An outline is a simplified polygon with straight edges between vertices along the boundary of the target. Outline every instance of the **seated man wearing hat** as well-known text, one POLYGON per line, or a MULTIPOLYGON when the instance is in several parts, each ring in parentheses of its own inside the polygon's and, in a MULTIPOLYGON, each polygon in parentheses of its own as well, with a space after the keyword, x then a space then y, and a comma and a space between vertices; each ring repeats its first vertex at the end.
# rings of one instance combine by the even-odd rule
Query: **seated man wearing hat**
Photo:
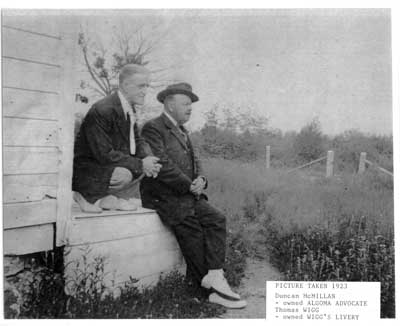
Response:
POLYGON ((187 265, 186 275, 189 282, 200 288, 200 286, 213 292, 209 296, 209 301, 220 304, 229 308, 242 308, 246 306, 246 302, 236 293, 232 291, 224 276, 223 268, 225 259, 226 237, 226 220, 225 216, 209 204, 206 196, 203 192, 207 185, 207 180, 203 175, 200 162, 194 152, 193 147, 187 132, 183 125, 190 118, 192 102, 198 101, 198 97, 193 93, 190 85, 186 83, 182 83, 169 86, 157 95, 157 99, 164 104, 164 112, 158 117, 147 122, 142 129, 142 136, 150 146, 154 154, 159 157, 162 166, 156 178, 143 178, 140 188, 143 206, 148 208, 155 209, 164 223, 170 226, 176 236, 187 265))
POLYGON ((158 158, 154 157, 150 147, 139 135, 136 122, 135 105, 143 105, 149 81, 150 72, 145 68, 134 64, 128 64, 121 69, 119 76, 119 89, 94 104, 85 116, 75 141, 73 168, 73 184, 74 198, 84 212, 100 212, 104 209, 133 210, 137 208, 137 202, 133 199, 131 194, 134 183, 143 174, 150 177, 155 177, 161 166, 158 162, 158 158))

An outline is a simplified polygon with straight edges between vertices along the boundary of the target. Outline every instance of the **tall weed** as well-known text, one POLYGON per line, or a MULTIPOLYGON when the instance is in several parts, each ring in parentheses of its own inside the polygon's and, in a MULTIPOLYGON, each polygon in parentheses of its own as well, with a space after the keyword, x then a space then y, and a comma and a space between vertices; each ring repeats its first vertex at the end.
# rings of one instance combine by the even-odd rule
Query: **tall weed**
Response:
POLYGON ((261 161, 251 164, 215 159, 207 159, 204 164, 210 180, 209 193, 214 204, 224 210, 229 219, 228 226, 234 230, 239 230, 252 254, 268 259, 277 266, 287 279, 296 280, 316 280, 381 281, 381 317, 394 317, 394 213, 393 180, 377 171, 370 170, 362 175, 347 173, 338 174, 328 179, 312 170, 303 170, 290 173, 280 169, 265 170, 261 161))

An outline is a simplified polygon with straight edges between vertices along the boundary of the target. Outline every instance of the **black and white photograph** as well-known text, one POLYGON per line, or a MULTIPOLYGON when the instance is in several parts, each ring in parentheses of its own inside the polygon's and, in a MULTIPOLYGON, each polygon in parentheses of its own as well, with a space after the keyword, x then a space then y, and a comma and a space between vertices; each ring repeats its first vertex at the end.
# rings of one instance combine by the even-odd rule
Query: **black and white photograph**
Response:
POLYGON ((148 9, 1 9, 2 143, 3 228, 2 237, 2 319, 268 319, 306 323, 311 319, 368 321, 367 311, 376 313, 376 319, 395 319, 395 241, 393 117, 392 56, 392 12, 391 8, 148 9), (322 289, 320 293, 286 297, 276 290, 273 307, 267 304, 266 281, 287 288, 306 285, 322 289), (365 296, 373 282, 379 282, 374 306, 365 296), (354 282, 362 282, 365 289, 346 299, 354 282), (322 292, 329 284, 335 290, 322 292))

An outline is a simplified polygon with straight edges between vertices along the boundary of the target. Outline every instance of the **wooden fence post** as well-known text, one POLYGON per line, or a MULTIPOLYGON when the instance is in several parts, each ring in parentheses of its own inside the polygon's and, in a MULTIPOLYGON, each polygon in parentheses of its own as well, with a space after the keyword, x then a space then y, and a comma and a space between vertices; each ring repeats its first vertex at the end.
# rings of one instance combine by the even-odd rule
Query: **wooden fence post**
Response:
POLYGON ((327 158, 326 173, 326 177, 332 177, 333 175, 333 169, 334 155, 334 151, 330 150, 327 153, 327 158))
POLYGON ((270 167, 270 147, 268 144, 266 147, 266 168, 269 169, 270 167))
POLYGON ((359 163, 358 174, 361 174, 365 172, 366 164, 366 154, 367 156, 366 152, 362 152, 360 155, 360 159, 359 163))

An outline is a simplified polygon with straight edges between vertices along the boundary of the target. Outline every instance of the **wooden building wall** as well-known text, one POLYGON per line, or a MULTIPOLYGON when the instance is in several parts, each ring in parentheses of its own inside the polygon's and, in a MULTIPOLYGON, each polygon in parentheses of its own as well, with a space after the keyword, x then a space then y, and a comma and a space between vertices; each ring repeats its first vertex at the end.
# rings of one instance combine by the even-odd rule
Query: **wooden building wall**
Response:
MULTIPOLYGON (((66 104, 64 91, 66 78, 66 69, 70 60, 65 60, 66 39, 62 34, 62 23, 57 15, 29 14, 7 10, 2 12, 2 81, 3 101, 2 106, 3 124, 3 202, 4 254, 22 254, 53 249, 55 242, 56 221, 58 215, 57 196, 60 200, 59 192, 61 174, 65 169, 62 159, 65 154, 63 143, 65 121, 70 122, 69 118, 61 120, 62 107, 66 104)), ((72 98, 74 94, 67 94, 72 98)))
POLYGON ((75 275, 74 263, 80 263, 85 248, 90 248, 89 260, 99 255, 108 257, 108 265, 105 269, 115 277, 107 281, 121 283, 128 280, 130 276, 141 279, 142 284, 151 284, 158 280, 160 274, 175 269, 184 270, 184 262, 177 241, 171 231, 163 225, 156 212, 140 208, 134 212, 105 212, 95 215, 80 212, 78 208, 73 209, 71 185, 74 135, 75 91, 79 81, 77 75, 79 53, 77 47, 79 18, 75 12, 54 12, 10 11, 2 11, 2 60, 3 82, 3 217, 4 255, 20 255, 52 249, 56 246, 65 245, 66 278, 75 275))

